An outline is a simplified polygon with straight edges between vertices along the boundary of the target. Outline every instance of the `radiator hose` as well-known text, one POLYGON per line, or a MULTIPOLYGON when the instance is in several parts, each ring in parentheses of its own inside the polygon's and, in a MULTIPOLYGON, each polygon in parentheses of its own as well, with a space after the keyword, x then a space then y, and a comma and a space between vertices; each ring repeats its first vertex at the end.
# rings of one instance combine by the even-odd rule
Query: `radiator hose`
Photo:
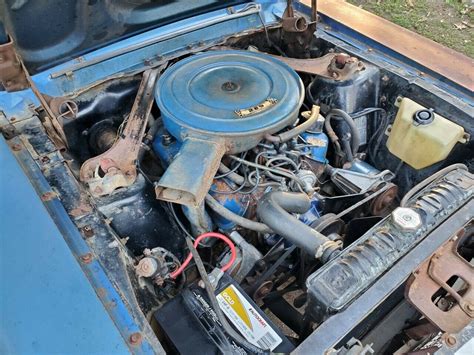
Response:
POLYGON ((264 195, 257 208, 257 213, 261 221, 269 227, 276 233, 295 245, 301 248, 309 254, 324 262, 328 261, 337 254, 341 244, 331 240, 325 236, 296 218, 291 213, 303 214, 311 208, 311 202, 307 195, 303 193, 294 193, 279 191, 273 191, 264 195))

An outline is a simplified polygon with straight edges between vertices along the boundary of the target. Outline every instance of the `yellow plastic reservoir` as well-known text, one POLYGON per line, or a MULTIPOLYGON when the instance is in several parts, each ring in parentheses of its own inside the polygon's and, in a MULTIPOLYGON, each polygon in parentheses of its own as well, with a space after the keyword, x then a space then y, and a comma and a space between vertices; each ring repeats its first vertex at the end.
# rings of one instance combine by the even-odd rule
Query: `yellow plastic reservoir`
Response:
POLYGON ((464 128, 424 107, 407 98, 403 98, 400 103, 398 112, 393 125, 390 130, 389 137, 386 144, 390 152, 411 166, 416 169, 422 169, 445 159, 451 151, 457 142, 465 143, 467 138, 464 128))

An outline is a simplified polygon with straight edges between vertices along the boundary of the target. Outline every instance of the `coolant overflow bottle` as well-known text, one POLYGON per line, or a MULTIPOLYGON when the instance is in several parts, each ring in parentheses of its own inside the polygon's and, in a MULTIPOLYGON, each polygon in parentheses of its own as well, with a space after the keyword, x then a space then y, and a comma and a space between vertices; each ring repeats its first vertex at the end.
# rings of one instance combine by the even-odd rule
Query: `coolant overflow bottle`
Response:
POLYGON ((416 169, 421 169, 443 160, 447 157, 457 142, 464 143, 467 141, 466 134, 464 128, 424 107, 407 98, 403 98, 400 103, 399 109, 386 144, 390 152, 411 166, 416 169))

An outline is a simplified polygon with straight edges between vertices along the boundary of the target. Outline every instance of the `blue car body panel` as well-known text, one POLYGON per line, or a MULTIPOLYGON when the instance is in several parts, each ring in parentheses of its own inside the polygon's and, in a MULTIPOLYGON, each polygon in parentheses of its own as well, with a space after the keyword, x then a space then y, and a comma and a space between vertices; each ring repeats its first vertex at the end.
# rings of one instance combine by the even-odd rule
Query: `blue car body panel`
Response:
MULTIPOLYGON (((127 310, 128 305, 122 299, 97 259, 85 264, 80 258, 91 251, 57 197, 42 202, 38 196, 51 190, 39 167, 25 148, 13 155, 3 138, 0 141, 0 204, 0 267, 0 314, 1 318, 0 339, 0 353, 126 353, 154 353, 158 350, 145 339, 135 346, 130 344, 129 337, 142 329, 127 310)), ((190 51, 190 44, 200 41, 211 46, 232 34, 262 28, 262 20, 267 25, 273 24, 282 16, 287 1, 262 1, 255 2, 262 6, 261 16, 254 14, 233 19, 167 39, 167 35, 200 22, 221 18, 230 14, 225 10, 215 11, 151 30, 105 47, 36 75, 32 78, 42 93, 54 96, 70 95, 108 77, 134 73, 159 62, 161 56, 177 56, 184 51, 190 51), (98 61, 97 59, 147 40, 150 44, 116 57, 98 61), (77 65, 89 61, 93 64, 76 69, 77 65), (160 36, 166 39, 157 42, 152 39, 160 36)), ((417 67, 411 65, 384 48, 376 46, 367 54, 367 39, 358 37, 350 29, 334 24, 332 29, 318 28, 318 36, 337 43, 340 47, 356 53, 362 53, 376 64, 415 78, 420 85, 424 83, 442 88, 440 95, 448 95, 464 106, 472 105, 467 94, 458 88, 454 88, 434 75, 416 79, 417 67)), ((34 116, 34 107, 40 103, 30 89, 12 93, 0 92, 0 126, 15 118, 15 123, 34 116)), ((9 144, 23 144, 16 137, 9 144)), ((332 19, 322 18, 330 24, 332 19)), ((297 7, 305 12, 309 9, 297 7)), ((235 7, 241 9, 248 5, 235 7)))
POLYGON ((0 315, 1 320, 0 341, 0 350, 1 354, 74 353, 111 353, 118 354, 129 353, 127 344, 112 320, 72 254, 63 236, 19 165, 5 141, 0 139, 0 161, 2 172, 0 176, 0 222, 1 226, 0 241, 0 315))

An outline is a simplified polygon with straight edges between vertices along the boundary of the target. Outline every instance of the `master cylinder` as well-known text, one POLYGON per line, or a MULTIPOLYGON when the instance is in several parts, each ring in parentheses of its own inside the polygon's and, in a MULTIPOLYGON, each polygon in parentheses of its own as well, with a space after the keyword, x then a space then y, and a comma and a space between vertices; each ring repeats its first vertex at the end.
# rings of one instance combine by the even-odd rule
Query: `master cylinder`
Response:
POLYGON ((457 142, 466 143, 468 138, 464 128, 424 107, 407 98, 402 98, 397 115, 391 130, 387 143, 387 147, 390 152, 411 166, 416 169, 422 169, 445 159, 449 154, 457 142))

